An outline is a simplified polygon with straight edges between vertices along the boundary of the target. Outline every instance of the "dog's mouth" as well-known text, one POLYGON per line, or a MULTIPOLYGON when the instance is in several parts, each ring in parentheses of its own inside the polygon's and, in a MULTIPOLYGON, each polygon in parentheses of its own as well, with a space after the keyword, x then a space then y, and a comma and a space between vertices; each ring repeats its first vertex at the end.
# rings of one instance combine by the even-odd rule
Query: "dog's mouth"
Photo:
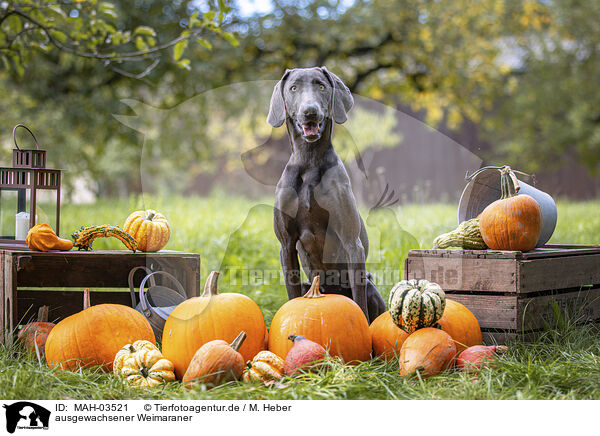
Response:
POLYGON ((303 133, 303 136, 308 140, 314 140, 318 138, 320 134, 321 126, 322 123, 318 123, 315 121, 308 121, 299 125, 303 133))

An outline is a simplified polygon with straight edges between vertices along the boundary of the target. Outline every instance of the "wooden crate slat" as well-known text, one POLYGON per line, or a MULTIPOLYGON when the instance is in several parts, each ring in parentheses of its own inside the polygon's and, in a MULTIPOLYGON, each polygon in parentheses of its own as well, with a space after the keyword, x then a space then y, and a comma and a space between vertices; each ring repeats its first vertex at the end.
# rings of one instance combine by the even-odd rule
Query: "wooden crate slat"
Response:
MULTIPOLYGON (((195 254, 152 253, 152 254, 124 252, 123 253, 113 252, 100 252, 80 253, 74 252, 56 253, 52 256, 42 255, 45 253, 12 253, 17 259, 17 263, 22 265, 17 274, 18 286, 27 287, 119 287, 126 283, 129 271, 136 266, 144 265, 153 270, 163 270, 171 273, 178 278, 186 290, 189 296, 197 296, 199 285, 199 255, 195 254), (104 271, 94 268, 91 274, 91 265, 102 265, 106 260, 109 255, 111 268, 104 271), (65 269, 69 271, 68 275, 64 274, 65 269)), ((158 277, 159 282, 163 279, 158 277)))
MULTIPOLYGON (((49 312, 49 321, 55 322, 82 310, 83 298, 83 291, 77 291, 35 290, 27 290, 19 289, 18 294, 18 310, 17 321, 21 324, 27 323, 36 317, 39 307, 46 305, 50 307, 49 312)), ((131 307, 131 300, 129 291, 102 291, 90 290, 90 300, 92 305, 95 305, 108 303, 125 305, 131 307)))
POLYGON ((517 312, 518 320, 518 325, 517 329, 520 331, 527 331, 551 327, 556 323, 553 305, 555 303, 562 317, 568 316, 573 321, 579 323, 594 322, 600 319, 600 288, 589 289, 583 288, 581 290, 553 295, 538 296, 531 298, 523 298, 519 299, 517 312))
POLYGON ((13 298, 14 292, 16 289, 16 285, 14 280, 16 268, 12 261, 12 257, 8 255, 5 255, 3 261, 3 291, 2 295, 3 315, 4 319, 3 326, 3 340, 6 345, 11 345, 13 341, 13 335, 15 327, 14 318, 14 314, 16 311, 16 302, 13 298))
POLYGON ((600 255, 581 255, 556 258, 552 258, 529 260, 524 260, 519 262, 519 272, 520 292, 525 293, 536 292, 546 290, 550 290, 571 288, 584 285, 593 285, 600 284, 600 255))
POLYGON ((448 293, 447 297, 464 305, 475 315, 482 329, 517 329, 517 296, 493 296, 453 294, 448 293))
POLYGON ((5 280, 6 274, 4 270, 5 266, 5 259, 4 252, 0 252, 0 269, 2 272, 0 291, 0 340, 5 341, 5 332, 7 325, 7 319, 5 315, 5 286, 4 282, 5 280))
POLYGON ((472 250, 450 249, 418 249, 410 250, 409 256, 414 257, 428 257, 473 258, 500 259, 529 259, 554 257, 575 256, 585 254, 600 254, 600 246, 594 245, 546 245, 546 246, 532 250, 528 252, 492 250, 472 250))
POLYGON ((406 272, 405 276, 409 279, 425 279, 439 284, 444 290, 465 291, 480 291, 506 293, 516 293, 518 288, 515 261, 508 259, 483 259, 452 257, 437 258, 433 257, 409 257, 406 262, 406 272))

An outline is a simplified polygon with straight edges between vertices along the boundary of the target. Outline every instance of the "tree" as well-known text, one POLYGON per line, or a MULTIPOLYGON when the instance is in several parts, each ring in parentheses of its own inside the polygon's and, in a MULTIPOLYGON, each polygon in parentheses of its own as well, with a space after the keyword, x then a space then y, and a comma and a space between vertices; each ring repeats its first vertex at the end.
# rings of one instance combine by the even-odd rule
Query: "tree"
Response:
MULTIPOLYGON (((112 70, 133 78, 144 78, 159 64, 161 53, 173 47, 173 58, 179 67, 189 69, 190 60, 182 57, 189 41, 194 41, 207 49, 212 48, 206 33, 218 34, 235 44, 235 37, 220 28, 226 13, 231 10, 223 0, 219 1, 218 10, 209 10, 201 15, 197 10, 181 21, 179 35, 162 38, 149 24, 127 28, 122 12, 113 3, 94 0, 55 1, 51 0, 27 0, 23 1, 6 1, 0 4, 0 55, 6 68, 12 67, 20 75, 24 75, 24 65, 41 53, 47 53, 57 50, 76 56, 99 61, 112 70), (122 63, 139 63, 143 65, 139 72, 133 73, 122 69, 122 63)), ((144 9, 148 9, 148 4, 139 4, 144 9)))
POLYGON ((583 163, 591 173, 597 175, 600 168, 600 88, 597 83, 600 72, 600 3, 571 0, 554 0, 543 3, 548 15, 545 21, 534 23, 533 31, 511 40, 511 50, 517 57, 514 69, 505 82, 506 96, 499 103, 494 114, 483 125, 488 140, 500 145, 492 156, 499 162, 506 159, 519 164, 520 168, 533 172, 556 167, 563 164, 566 154, 574 161, 583 163))

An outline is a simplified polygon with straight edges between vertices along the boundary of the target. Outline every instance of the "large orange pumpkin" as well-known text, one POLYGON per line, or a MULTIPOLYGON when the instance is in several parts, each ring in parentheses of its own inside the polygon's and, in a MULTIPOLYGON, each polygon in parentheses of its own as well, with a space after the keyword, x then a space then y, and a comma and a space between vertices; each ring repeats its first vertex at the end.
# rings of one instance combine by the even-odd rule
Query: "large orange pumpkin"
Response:
POLYGON ((247 337, 239 350, 245 361, 250 360, 260 351, 265 349, 266 328, 262 312, 256 303, 247 296, 237 293, 227 293, 219 294, 217 288, 218 272, 212 271, 206 282, 203 294, 199 297, 188 299, 180 304, 171 312, 164 326, 162 341, 162 347, 163 355, 174 364, 177 377, 181 379, 184 375, 196 351, 207 342, 219 339, 231 344, 241 331, 246 332, 247 337))
POLYGON ((480 227, 482 238, 488 247, 495 250, 528 251, 536 247, 542 228, 542 217, 541 208, 538 202, 530 196, 525 194, 517 194, 520 188, 516 177, 510 167, 504 166, 501 170, 501 199, 497 200, 486 207, 480 215, 480 227))
POLYGON ((112 366, 116 353, 124 346, 139 340, 146 340, 155 344, 155 339, 153 331, 149 323, 143 315, 131 307, 117 304, 102 304, 89 307, 89 289, 84 294, 84 310, 68 317, 59 322, 49 333, 45 347, 45 353, 47 362, 50 367, 58 367, 68 370, 75 370, 79 367, 100 366, 107 371, 112 371, 112 366))
POLYGON ((123 230, 128 233, 136 240, 138 244, 137 248, 144 252, 154 252, 163 248, 167 243, 170 237, 170 227, 166 218, 161 214, 153 210, 149 209, 134 212, 127 218, 123 226, 123 230))
POLYGON ((469 347, 482 344, 482 333, 478 322, 476 318, 470 310, 462 304, 447 298, 446 305, 442 318, 438 322, 442 329, 448 333, 452 337, 455 342, 458 354, 459 353, 469 347))
POLYGON ((315 276, 310 290, 302 297, 296 298, 285 303, 274 316, 269 330, 269 350, 284 359, 294 343, 287 338, 291 335, 300 335, 317 343, 329 350, 330 355, 340 357, 346 362, 369 360, 372 347, 368 321, 359 306, 352 300, 342 295, 332 294, 323 295, 319 291, 319 276, 315 276))
POLYGON ((403 343, 409 335, 409 334, 400 328, 393 322, 389 311, 387 311, 377 317, 369 327, 371 334, 373 350, 375 356, 382 356, 387 360, 397 356, 403 343))

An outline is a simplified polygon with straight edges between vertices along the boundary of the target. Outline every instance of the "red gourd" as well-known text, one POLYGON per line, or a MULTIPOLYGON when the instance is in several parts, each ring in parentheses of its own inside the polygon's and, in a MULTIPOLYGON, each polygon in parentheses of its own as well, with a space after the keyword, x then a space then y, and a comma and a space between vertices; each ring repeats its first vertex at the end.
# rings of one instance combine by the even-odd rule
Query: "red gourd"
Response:
POLYGON ((18 339, 22 342, 26 349, 34 353, 36 352, 36 346, 42 356, 44 354, 45 344, 50 332, 55 325, 54 323, 48 322, 48 314, 49 306, 42 306, 39 308, 37 322, 28 323, 18 332, 18 339))
POLYGON ((298 335, 291 335, 287 338, 293 342, 293 344, 285 359, 284 366, 284 371, 286 375, 292 375, 302 370, 308 370, 315 367, 314 363, 321 360, 325 357, 326 351, 321 345, 298 335))
POLYGON ((456 361, 456 367, 461 370, 466 371, 474 371, 482 369, 485 366, 493 366, 493 361, 498 355, 507 351, 507 346, 489 346, 477 345, 468 348, 459 354, 456 361))

